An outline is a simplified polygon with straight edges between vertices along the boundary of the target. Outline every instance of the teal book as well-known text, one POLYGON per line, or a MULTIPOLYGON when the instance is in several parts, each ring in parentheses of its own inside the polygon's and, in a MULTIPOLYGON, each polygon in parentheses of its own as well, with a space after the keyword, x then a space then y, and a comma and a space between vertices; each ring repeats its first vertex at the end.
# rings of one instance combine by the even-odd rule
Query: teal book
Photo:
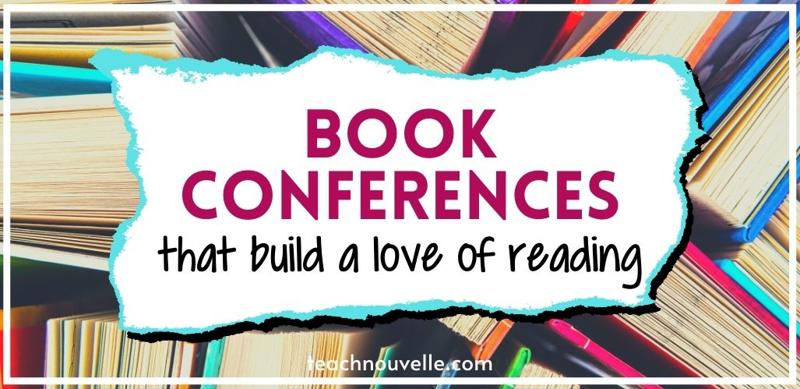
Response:
MULTIPOLYGON (((225 339, 223 338, 209 342, 207 347, 204 367, 202 377, 217 377, 219 375, 223 354, 225 339)), ((201 389, 215 389, 216 385, 203 384, 205 385, 201 385, 201 389)))
MULTIPOLYGON (((40 97, 103 93, 111 92, 110 82, 107 77, 95 69, 19 62, 11 62, 11 90, 15 95, 40 97)), ((0 76, 0 88, 3 82, 0 76)), ((1 76, 4 69, 0 69, 1 76)))
MULTIPOLYGON (((715 262, 720 268, 724 272, 731 278, 786 327, 789 325, 789 314, 784 306, 780 304, 777 300, 766 291, 732 259, 722 259, 715 262)), ((797 333, 800 337, 800 326, 799 324, 797 333)))

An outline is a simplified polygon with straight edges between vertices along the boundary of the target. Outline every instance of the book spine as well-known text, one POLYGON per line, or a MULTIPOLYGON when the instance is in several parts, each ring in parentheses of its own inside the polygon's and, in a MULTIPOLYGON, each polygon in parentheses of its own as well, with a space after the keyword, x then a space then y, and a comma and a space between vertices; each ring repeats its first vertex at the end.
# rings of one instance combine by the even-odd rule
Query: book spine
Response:
POLYGON ((513 325, 513 321, 506 319, 499 321, 486 339, 481 345, 474 345, 472 348, 472 355, 475 360, 487 360, 491 359, 497 349, 503 341, 513 325))
MULTIPOLYGON (((222 339, 216 340, 209 342, 207 346, 202 376, 205 377, 219 377, 225 342, 224 338, 222 339)), ((204 389, 216 389, 215 385, 204 384, 199 388, 204 389)))
MULTIPOLYGON (((107 93, 111 91, 110 81, 98 71, 94 69, 18 62, 12 62, 11 66, 12 82, 12 91, 19 93, 36 96, 52 96, 101 93, 107 93)), ((0 81, 0 87, 2 87, 2 81, 0 81)), ((3 71, 0 70, 0 77, 3 71)))
MULTIPOLYGON (((11 346, 10 354, 11 364, 11 377, 43 377, 45 372, 43 363, 45 359, 45 335, 46 331, 44 325, 39 325, 35 326, 15 328, 10 330, 11 346)), ((20 389, 29 388, 29 386, 19 385, 8 385, 0 381, 1 388, 9 388, 20 389)), ((9 329, 0 330, 0 348, 3 347, 3 331, 9 331, 9 329)), ((0 366, 2 366, 4 356, 0 355, 0 366)))

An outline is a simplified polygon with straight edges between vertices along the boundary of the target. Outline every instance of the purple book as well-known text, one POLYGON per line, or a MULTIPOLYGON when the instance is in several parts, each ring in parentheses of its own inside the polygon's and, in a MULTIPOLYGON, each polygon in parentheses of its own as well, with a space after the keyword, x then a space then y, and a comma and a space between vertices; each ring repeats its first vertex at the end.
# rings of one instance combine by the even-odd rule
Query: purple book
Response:
MULTIPOLYGON (((351 49, 367 52, 365 48, 322 14, 318 12, 281 12, 277 13, 271 13, 271 16, 277 19, 296 39, 300 43, 310 52, 321 46, 328 46, 351 49)), ((256 2, 262 3, 283 4, 301 4, 306 3, 302 0, 257 0, 256 2)))

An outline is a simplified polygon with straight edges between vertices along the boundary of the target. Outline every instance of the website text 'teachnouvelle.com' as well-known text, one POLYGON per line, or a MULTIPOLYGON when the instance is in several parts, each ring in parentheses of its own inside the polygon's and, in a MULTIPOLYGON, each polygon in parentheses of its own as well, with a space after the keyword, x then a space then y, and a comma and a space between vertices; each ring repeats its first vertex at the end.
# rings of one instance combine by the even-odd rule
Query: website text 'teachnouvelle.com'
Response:
POLYGON ((308 355, 306 362, 306 368, 310 371, 365 371, 369 372, 380 371, 412 371, 416 372, 425 371, 493 371, 492 360, 473 360, 469 359, 461 360, 457 359, 447 360, 434 358, 432 354, 421 354, 419 358, 407 359, 382 359, 378 360, 357 358, 351 353, 349 358, 339 359, 314 359, 313 355, 308 355))

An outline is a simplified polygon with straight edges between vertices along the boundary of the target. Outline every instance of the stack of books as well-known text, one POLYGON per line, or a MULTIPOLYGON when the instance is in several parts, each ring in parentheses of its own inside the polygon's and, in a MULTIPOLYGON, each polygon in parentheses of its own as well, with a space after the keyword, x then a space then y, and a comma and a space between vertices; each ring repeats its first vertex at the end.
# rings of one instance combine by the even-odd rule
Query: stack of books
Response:
POLYGON ((15 14, 12 23, 12 97, 11 127, 13 139, 11 240, 14 289, 12 305, 12 375, 60 377, 140 376, 185 377, 285 376, 302 377, 398 377, 421 373, 366 367, 356 371, 339 368, 344 360, 391 361, 428 354, 443 360, 493 361, 491 371, 443 371, 440 375, 532 377, 583 376, 705 376, 779 377, 787 375, 789 311, 789 241, 800 237, 789 235, 789 185, 796 185, 799 177, 789 177, 786 147, 788 139, 788 89, 789 55, 788 14, 776 12, 573 12, 535 13, 503 12, 358 12, 87 14, 15 14), (694 213, 693 239, 657 292, 658 312, 641 315, 580 316, 533 325, 466 314, 434 320, 401 320, 371 329, 330 326, 312 330, 285 327, 266 332, 247 332, 204 343, 173 341, 148 343, 129 338, 118 326, 113 293, 107 280, 107 262, 112 236, 121 222, 132 215, 140 197, 137 183, 125 164, 129 136, 111 100, 109 82, 86 61, 100 47, 114 47, 164 58, 226 59, 265 66, 287 65, 324 45, 360 50, 440 72, 484 73, 496 68, 516 71, 615 49, 644 54, 681 56, 693 68, 709 108, 700 121, 711 138, 686 172, 694 213), (308 368, 309 361, 335 361, 336 368, 308 368))

